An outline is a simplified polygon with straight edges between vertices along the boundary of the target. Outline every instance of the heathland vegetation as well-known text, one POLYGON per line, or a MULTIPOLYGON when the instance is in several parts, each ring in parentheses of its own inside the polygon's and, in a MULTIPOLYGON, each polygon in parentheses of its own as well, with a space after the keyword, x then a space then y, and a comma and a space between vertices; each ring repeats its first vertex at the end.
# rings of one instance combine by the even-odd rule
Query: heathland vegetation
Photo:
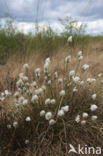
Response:
POLYGON ((73 155, 73 153, 68 153, 70 149, 69 144, 71 144, 76 148, 78 144, 85 145, 89 147, 103 147, 103 80, 103 60, 103 36, 94 36, 86 35, 86 25, 80 23, 76 20, 68 16, 67 18, 59 20, 64 28, 62 32, 57 33, 51 26, 46 26, 41 29, 37 23, 35 26, 35 33, 24 34, 18 31, 13 20, 9 19, 4 26, 0 25, 0 155, 21 156, 62 156, 73 155))

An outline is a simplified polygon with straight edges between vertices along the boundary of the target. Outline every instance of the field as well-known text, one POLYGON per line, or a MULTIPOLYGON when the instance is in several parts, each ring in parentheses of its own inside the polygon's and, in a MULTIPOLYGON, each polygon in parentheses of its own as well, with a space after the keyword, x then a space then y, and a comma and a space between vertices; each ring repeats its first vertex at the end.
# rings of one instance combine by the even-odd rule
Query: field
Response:
MULTIPOLYGON (((95 150, 91 149, 86 151, 88 156, 100 154, 96 149, 98 147, 103 148, 103 74, 103 36, 97 36, 96 37, 85 35, 74 35, 73 40, 69 42, 67 41, 68 37, 61 36, 53 33, 52 29, 48 29, 45 34, 39 33, 33 37, 30 35, 24 35, 20 33, 15 35, 6 35, 2 30, 0 34, 0 156, 47 156, 68 156, 66 155, 74 156, 78 153, 69 152, 71 143, 77 150, 79 144, 85 147, 94 147, 95 150)), ((83 155, 82 151, 79 155, 83 155)))

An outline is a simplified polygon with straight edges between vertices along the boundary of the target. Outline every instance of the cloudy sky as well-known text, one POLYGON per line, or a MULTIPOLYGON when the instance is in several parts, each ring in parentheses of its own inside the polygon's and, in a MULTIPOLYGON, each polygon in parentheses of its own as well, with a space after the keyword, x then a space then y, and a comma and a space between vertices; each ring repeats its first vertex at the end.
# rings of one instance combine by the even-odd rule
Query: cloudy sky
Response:
POLYGON ((70 16, 75 17, 81 22, 87 23, 88 24, 87 33, 94 34, 92 35, 101 34, 103 31, 103 0, 0 0, 0 17, 1 19, 2 17, 3 21, 8 13, 11 17, 14 17, 17 21, 17 25, 20 30, 24 30, 24 32, 27 32, 31 30, 35 21, 38 21, 41 25, 46 24, 50 24, 55 28, 56 28, 60 29, 60 25, 58 21, 58 18, 63 18, 67 16, 70 16))

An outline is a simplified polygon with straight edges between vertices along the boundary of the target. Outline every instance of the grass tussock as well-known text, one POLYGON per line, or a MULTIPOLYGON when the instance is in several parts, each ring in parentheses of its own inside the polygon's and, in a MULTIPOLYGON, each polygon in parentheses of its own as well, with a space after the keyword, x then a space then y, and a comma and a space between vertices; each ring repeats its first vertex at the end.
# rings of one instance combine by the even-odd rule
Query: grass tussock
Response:
MULTIPOLYGON (((69 57, 67 49, 60 53, 60 51, 50 58, 45 59, 44 55, 45 63, 38 55, 26 60, 23 66, 23 62, 16 64, 10 60, 10 62, 3 68, 5 68, 3 72, 1 72, 1 78, 0 82, 2 87, 1 86, 0 107, 0 149, 1 155, 17 155, 38 156, 36 155, 44 156, 42 155, 48 156, 49 155, 53 156, 60 155, 58 156, 68 155, 69 148, 69 144, 73 144, 76 148, 78 144, 91 146, 95 147, 98 146, 103 147, 103 141, 102 143, 103 135, 103 126, 102 122, 103 114, 103 106, 102 101, 103 97, 102 92, 103 88, 102 73, 102 68, 100 68, 102 64, 102 54, 100 53, 97 61, 97 52, 93 55, 89 53, 90 48, 87 52, 81 52, 77 53, 75 48, 74 52, 71 48, 69 57), (9 77, 13 79, 11 81, 13 84, 10 83, 9 77), (9 68, 11 72, 7 72, 9 68), (6 85, 7 80, 5 78, 9 79, 6 85), (13 89, 9 87, 12 85, 13 89), (25 64, 27 60, 28 64, 25 64)), ((73 156, 72 152, 70 155, 73 156)))

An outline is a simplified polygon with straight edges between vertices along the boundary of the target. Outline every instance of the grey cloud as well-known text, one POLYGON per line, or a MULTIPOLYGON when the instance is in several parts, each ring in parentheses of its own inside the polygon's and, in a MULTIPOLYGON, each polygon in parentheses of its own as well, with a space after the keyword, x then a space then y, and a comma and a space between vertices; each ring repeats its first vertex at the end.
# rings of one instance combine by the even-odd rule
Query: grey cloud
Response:
POLYGON ((77 17, 79 20, 84 21, 98 20, 103 18, 103 4, 102 6, 103 0, 52 0, 54 1, 48 0, 0 0, 0 17, 5 17, 5 13, 7 13, 14 17, 19 21, 32 22, 36 20, 37 19, 40 21, 53 22, 51 21, 56 20, 61 17, 62 18, 70 15, 74 17, 77 17))

